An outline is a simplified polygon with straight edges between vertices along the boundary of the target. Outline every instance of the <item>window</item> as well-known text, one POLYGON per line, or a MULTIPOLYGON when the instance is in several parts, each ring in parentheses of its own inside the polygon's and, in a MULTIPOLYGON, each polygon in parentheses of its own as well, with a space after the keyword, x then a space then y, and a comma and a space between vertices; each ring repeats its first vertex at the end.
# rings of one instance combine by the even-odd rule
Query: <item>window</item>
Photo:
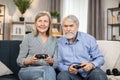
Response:
POLYGON ((79 31, 81 31, 86 33, 87 31, 87 19, 88 5, 88 0, 61 0, 61 19, 63 19, 63 17, 68 16, 66 15, 72 14, 78 17, 80 25, 79 23, 79 31))

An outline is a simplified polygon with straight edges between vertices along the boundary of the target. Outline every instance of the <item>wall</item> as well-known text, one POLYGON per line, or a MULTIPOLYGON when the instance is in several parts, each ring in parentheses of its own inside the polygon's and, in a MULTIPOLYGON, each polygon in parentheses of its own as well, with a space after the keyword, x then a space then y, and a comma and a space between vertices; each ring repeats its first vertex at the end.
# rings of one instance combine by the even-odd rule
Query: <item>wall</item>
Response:
MULTIPOLYGON (((105 21, 104 19, 105 23, 104 25, 105 27, 105 36, 107 40, 107 8, 111 8, 118 7, 118 5, 120 0, 103 0, 104 2, 104 7, 105 5, 104 12, 105 13, 104 16, 105 21)), ((113 30, 114 33, 112 33, 118 36, 118 28, 114 28, 114 32, 113 30)), ((111 34, 110 30, 110 26, 108 30, 109 30, 109 36, 108 34, 109 38, 111 36, 110 32, 111 34)), ((109 22, 112 22, 110 20, 109 18, 109 22)))
MULTIPOLYGON (((0 0, 0 4, 5 4, 6 5, 6 9, 5 12, 6 10, 5 17, 5 39, 9 39, 9 24, 11 20, 15 21, 19 21, 19 18, 21 15, 19 11, 15 5, 14 4, 13 0, 0 0)), ((33 0, 33 3, 32 3, 30 8, 28 9, 24 15, 25 17, 25 21, 34 21, 34 18, 36 14, 40 11, 46 11, 44 10, 50 11, 51 9, 52 0, 33 0)), ((118 3, 120 0, 103 0, 104 2, 105 7, 104 12, 105 13, 104 16, 105 21, 104 26, 105 26, 105 30, 106 32, 107 25, 107 8, 118 7, 118 3)), ((105 31, 105 36, 107 36, 107 35, 105 31)), ((117 31, 118 31, 118 29, 114 29, 117 31)), ((115 32, 114 34, 116 34, 115 32)))
MULTIPOLYGON (((4 34, 5 40, 8 39, 9 39, 9 24, 11 20, 14 21, 19 21, 19 16, 20 18, 21 14, 16 6, 13 1, 14 0, 0 0, 0 4, 5 4, 6 5, 5 16, 5 31, 4 29, 5 33, 5 36, 4 34)), ((25 17, 25 21, 34 21, 34 18, 37 13, 41 11, 50 11, 51 9, 51 0, 33 0, 33 1, 30 7, 25 13, 23 16, 25 17)))

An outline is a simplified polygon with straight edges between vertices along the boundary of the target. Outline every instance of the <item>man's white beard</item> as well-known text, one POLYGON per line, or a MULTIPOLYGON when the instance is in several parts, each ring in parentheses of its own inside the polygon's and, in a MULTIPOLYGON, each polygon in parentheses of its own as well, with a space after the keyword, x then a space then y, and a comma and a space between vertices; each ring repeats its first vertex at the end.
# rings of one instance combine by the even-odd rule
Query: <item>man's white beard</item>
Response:
POLYGON ((75 37, 76 35, 76 33, 74 33, 68 32, 70 33, 64 33, 66 34, 62 35, 68 39, 71 39, 75 37))

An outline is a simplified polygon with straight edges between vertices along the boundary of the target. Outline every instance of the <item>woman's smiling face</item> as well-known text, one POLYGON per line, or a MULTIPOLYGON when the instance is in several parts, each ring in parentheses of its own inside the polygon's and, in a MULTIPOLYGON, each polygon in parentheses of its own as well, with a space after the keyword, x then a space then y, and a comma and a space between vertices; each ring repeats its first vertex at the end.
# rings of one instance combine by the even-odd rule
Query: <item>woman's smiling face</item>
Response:
POLYGON ((46 16, 43 16, 39 17, 35 23, 37 30, 41 33, 46 33, 46 31, 47 31, 49 27, 49 22, 50 24, 48 16, 44 15, 46 16))

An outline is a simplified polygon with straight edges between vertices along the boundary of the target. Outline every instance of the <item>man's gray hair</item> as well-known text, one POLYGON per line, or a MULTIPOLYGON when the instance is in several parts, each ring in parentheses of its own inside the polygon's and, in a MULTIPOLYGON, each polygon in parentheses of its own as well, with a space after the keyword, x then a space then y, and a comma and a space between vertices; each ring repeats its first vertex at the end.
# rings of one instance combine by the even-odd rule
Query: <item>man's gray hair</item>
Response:
POLYGON ((62 22, 62 27, 64 22, 65 21, 67 20, 73 22, 79 27, 79 22, 78 18, 74 15, 69 15, 65 17, 62 22))

